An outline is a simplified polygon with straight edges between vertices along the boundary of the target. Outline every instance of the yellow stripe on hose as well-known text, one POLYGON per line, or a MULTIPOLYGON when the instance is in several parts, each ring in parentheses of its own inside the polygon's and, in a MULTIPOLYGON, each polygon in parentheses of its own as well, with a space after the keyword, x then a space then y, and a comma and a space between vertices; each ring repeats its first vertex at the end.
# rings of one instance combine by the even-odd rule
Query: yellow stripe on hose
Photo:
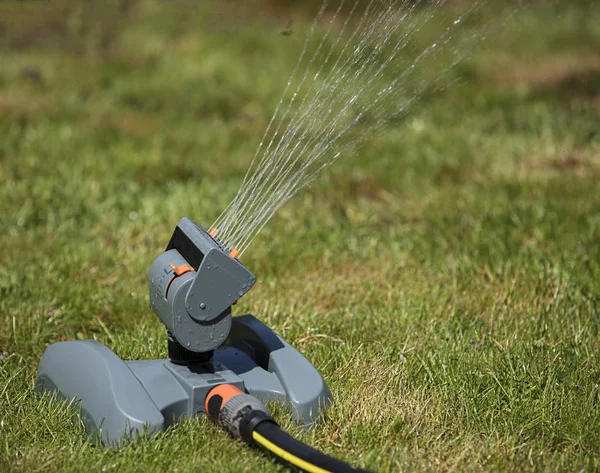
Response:
POLYGON ((331 473, 330 471, 319 467, 299 458, 276 445, 255 431, 253 431, 252 436, 255 441, 265 448, 286 461, 310 473, 331 473))

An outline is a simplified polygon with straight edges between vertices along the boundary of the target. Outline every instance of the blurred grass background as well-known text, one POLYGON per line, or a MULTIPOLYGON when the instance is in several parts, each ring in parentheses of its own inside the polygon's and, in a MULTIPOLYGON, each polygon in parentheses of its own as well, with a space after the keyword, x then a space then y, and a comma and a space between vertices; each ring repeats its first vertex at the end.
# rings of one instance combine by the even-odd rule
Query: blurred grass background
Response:
MULTIPOLYGON (((323 373, 336 401, 317 430, 303 433, 280 411, 281 423, 310 444, 359 466, 376 471, 597 471, 600 467, 600 362, 597 357, 600 310, 600 5, 596 1, 562 2, 530 2, 456 71, 457 85, 424 97, 407 118, 377 133, 356 156, 342 158, 316 184, 281 210, 244 256, 244 262, 258 277, 257 287, 238 305, 238 313, 251 311, 301 350, 323 373)), ((140 439, 117 450, 90 444, 74 411, 32 393, 36 366, 47 344, 62 340, 94 337, 125 358, 166 357, 163 327, 148 308, 146 272, 183 215, 208 226, 233 197, 300 52, 306 30, 321 2, 266 1, 238 2, 123 0, 102 1, 2 1, 0 7, 0 471, 284 471, 283 467, 233 441, 203 418, 190 420, 150 441, 140 439)))

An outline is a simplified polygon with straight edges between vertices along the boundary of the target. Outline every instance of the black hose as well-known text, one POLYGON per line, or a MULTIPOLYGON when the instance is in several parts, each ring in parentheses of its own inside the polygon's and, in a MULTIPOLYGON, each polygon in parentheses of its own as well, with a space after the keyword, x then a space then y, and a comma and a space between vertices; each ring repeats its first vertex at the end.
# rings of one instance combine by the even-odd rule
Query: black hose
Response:
POLYGON ((366 470, 354 468, 348 464, 320 452, 297 440, 284 431, 274 422, 265 420, 259 423, 255 428, 253 432, 253 439, 256 444, 272 453, 286 462, 311 473, 320 473, 325 472, 338 473, 368 473, 366 470))
POLYGON ((284 462, 309 473, 370 473, 365 470, 353 468, 348 464, 329 456, 310 447, 295 439, 281 429, 271 417, 267 408, 259 400, 231 385, 224 384, 214 388, 209 392, 205 401, 205 412, 231 435, 237 438, 241 438, 250 445, 256 445, 271 453, 284 462))

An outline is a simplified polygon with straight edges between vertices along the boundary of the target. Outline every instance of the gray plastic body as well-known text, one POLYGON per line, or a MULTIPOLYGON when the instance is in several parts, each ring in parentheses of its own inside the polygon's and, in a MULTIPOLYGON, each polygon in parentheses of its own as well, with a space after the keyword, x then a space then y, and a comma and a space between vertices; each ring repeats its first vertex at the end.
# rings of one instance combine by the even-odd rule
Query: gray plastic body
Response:
POLYGON ((228 251, 224 248, 201 227, 188 218, 183 218, 177 226, 166 251, 156 258, 149 271, 149 290, 150 306, 181 345, 192 352, 211 352, 224 342, 231 328, 231 305, 251 289, 256 280, 255 276, 239 261, 229 256, 228 251), (184 274, 177 274, 176 267, 185 266, 189 268, 184 274))
MULTIPOLYGON (((151 268, 149 277, 150 297, 150 304, 152 309, 159 317, 168 330, 174 335, 181 345, 192 351, 204 352, 213 350, 223 343, 231 330, 231 312, 229 304, 216 316, 211 316, 209 320, 200 320, 196 314, 203 311, 198 303, 195 311, 188 308, 187 300, 198 278, 206 279, 205 275, 193 270, 179 276, 175 272, 170 265, 178 266, 187 263, 177 250, 172 249, 158 256, 151 268)), ((218 273, 220 268, 213 269, 208 265, 209 270, 218 273)))
POLYGON ((230 334, 225 343, 215 350, 213 361, 190 366, 175 365, 168 360, 124 361, 105 346, 95 341, 72 341, 58 343, 47 347, 39 366, 35 390, 56 392, 61 398, 80 401, 83 418, 91 436, 98 437, 105 443, 116 444, 129 437, 145 431, 151 434, 164 430, 182 417, 204 412, 204 401, 208 392, 216 385, 228 383, 248 392, 263 402, 278 401, 289 407, 295 419, 304 424, 312 424, 331 401, 331 395, 324 381, 314 366, 288 343, 251 315, 233 317, 230 334))

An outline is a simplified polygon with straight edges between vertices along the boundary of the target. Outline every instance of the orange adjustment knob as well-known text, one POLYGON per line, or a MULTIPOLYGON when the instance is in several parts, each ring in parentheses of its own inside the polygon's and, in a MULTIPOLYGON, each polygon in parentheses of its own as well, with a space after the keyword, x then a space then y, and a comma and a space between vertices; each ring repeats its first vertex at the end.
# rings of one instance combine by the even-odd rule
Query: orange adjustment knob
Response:
POLYGON ((174 272, 177 276, 180 276, 188 272, 193 271, 196 269, 194 268, 188 264, 182 264, 176 267, 173 263, 169 263, 169 265, 174 272))

